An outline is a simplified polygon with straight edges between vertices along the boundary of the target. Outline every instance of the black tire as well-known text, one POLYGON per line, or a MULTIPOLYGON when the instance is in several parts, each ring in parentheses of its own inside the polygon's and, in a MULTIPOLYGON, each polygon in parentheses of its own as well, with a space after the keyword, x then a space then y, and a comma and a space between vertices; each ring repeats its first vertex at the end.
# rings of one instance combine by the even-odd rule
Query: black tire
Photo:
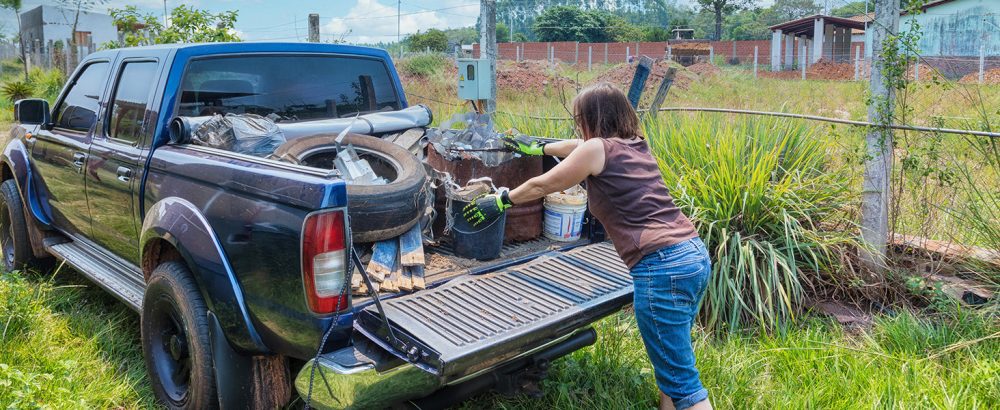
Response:
POLYGON ((25 217, 24 208, 14 179, 9 179, 0 183, 0 251, 2 251, 3 266, 4 270, 9 271, 29 266, 36 262, 32 250, 25 217))
POLYGON ((157 266, 152 273, 144 296, 141 320, 141 340, 147 369, 154 392, 164 405, 172 409, 213 409, 218 407, 206 305, 187 267, 179 261, 168 261, 157 266))
MULTIPOLYGON (((372 242, 397 237, 408 230, 419 221, 426 207, 426 185, 427 175, 421 162, 407 150, 391 142, 374 137, 356 134, 346 134, 342 146, 352 145, 356 148, 387 159, 386 163, 392 167, 397 176, 385 185, 369 185, 347 184, 348 210, 353 239, 357 242, 372 242)), ((321 134, 292 140, 277 148, 273 155, 284 161, 323 168, 331 168, 336 148, 334 141, 336 134, 321 134)))

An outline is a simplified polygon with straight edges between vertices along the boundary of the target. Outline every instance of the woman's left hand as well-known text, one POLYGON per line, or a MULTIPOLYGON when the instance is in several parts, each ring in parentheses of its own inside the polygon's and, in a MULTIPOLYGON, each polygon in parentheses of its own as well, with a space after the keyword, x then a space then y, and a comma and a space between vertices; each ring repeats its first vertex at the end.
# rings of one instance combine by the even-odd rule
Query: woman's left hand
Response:
POLYGON ((470 225, 477 226, 487 221, 491 221, 499 217, 509 208, 513 206, 508 194, 509 190, 506 188, 499 188, 496 194, 483 195, 467 205, 463 209, 463 216, 470 225))

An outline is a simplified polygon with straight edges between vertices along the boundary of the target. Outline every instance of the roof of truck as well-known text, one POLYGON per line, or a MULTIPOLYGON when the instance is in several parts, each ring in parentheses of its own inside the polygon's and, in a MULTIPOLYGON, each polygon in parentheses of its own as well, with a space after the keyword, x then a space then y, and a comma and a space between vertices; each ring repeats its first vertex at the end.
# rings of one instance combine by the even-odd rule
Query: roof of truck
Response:
MULTIPOLYGON (((296 42, 228 42, 226 43, 199 43, 177 44, 163 44, 126 48, 130 50, 176 50, 187 55, 194 55, 250 52, 292 52, 353 54, 384 58, 388 59, 389 55, 384 49, 339 44, 296 42)), ((109 56, 119 49, 111 49, 97 52, 90 56, 94 57, 109 56)))

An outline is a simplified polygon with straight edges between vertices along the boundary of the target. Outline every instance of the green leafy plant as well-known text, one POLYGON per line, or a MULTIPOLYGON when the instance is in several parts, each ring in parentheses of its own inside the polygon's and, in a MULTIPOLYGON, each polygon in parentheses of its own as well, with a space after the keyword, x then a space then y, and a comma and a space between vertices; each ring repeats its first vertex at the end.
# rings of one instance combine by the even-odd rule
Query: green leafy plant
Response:
POLYGON ((411 76, 424 77, 428 77, 442 71, 447 64, 452 64, 446 57, 440 54, 429 53, 425 54, 421 54, 401 60, 399 63, 399 68, 403 73, 411 76))
POLYGON ((157 17, 151 13, 142 14, 136 6, 126 6, 121 9, 109 9, 116 28, 122 33, 122 42, 108 42, 101 45, 102 48, 127 47, 150 44, 217 42, 230 42, 241 41, 234 28, 238 13, 235 9, 215 14, 182 4, 170 11, 171 25, 165 28, 157 17))
POLYGON ((33 87, 34 94, 51 102, 55 101, 65 82, 66 78, 62 71, 57 69, 44 70, 36 67, 29 72, 30 83, 33 87))
POLYGON ((30 83, 23 81, 17 81, 11 80, 0 86, 0 92, 8 101, 13 102, 30 97, 33 92, 33 88, 30 83))
POLYGON ((700 315, 706 327, 718 330, 757 327, 768 331, 794 320, 803 304, 807 288, 830 284, 836 289, 849 289, 861 283, 857 273, 840 262, 850 260, 858 244, 853 234, 854 226, 843 212, 852 199, 846 177, 826 166, 827 149, 813 131, 800 123, 783 120, 734 120, 730 118, 695 116, 646 122, 647 137, 678 205, 696 222, 701 236, 712 253, 713 272, 700 315))

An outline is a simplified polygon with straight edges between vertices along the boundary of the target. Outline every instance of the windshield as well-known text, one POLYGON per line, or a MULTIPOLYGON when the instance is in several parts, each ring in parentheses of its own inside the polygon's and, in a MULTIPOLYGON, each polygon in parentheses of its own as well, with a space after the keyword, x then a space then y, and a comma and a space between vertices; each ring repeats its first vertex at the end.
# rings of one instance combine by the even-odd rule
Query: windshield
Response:
POLYGON ((222 57, 194 60, 189 63, 183 79, 178 116, 199 116, 230 113, 241 114, 247 113, 270 117, 277 122, 286 122, 347 117, 376 111, 401 109, 387 65, 379 59, 351 56, 266 55, 259 56, 222 57))

